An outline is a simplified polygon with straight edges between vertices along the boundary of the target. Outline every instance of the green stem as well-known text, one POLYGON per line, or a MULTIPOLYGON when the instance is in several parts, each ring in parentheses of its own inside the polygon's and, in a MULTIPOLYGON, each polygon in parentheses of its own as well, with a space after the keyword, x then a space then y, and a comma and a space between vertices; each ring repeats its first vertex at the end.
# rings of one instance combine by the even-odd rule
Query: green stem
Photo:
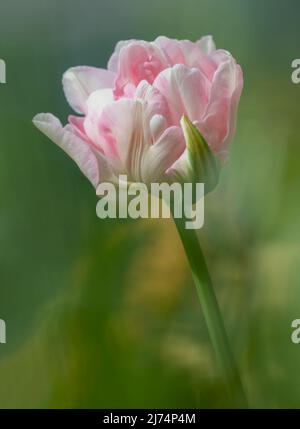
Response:
POLYGON ((175 223, 189 262, 195 284, 200 302, 217 359, 223 373, 232 398, 240 407, 247 407, 247 402, 240 376, 235 362, 233 357, 224 325, 208 269, 195 230, 191 229, 185 229, 185 223, 184 219, 174 218, 175 223))

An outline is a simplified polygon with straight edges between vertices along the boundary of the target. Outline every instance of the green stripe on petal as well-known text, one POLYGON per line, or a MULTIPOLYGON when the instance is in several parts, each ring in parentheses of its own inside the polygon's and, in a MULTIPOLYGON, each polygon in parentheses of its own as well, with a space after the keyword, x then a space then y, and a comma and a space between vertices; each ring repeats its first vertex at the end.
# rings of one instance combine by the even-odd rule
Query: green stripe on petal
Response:
POLYGON ((219 179, 219 173, 220 169, 218 160, 215 156, 204 138, 198 129, 190 120, 186 115, 181 118, 181 126, 185 137, 187 153, 187 177, 194 183, 196 182, 205 184, 205 194, 213 190, 217 184, 219 179))

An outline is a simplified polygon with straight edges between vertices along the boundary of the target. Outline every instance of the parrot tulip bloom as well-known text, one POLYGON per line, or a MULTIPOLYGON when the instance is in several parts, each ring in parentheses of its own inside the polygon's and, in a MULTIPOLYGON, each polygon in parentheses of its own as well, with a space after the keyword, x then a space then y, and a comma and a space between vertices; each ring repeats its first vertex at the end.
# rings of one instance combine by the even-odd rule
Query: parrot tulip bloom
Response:
POLYGON ((211 36, 207 36, 194 43, 186 40, 180 41, 159 36, 154 42, 132 40, 119 42, 109 61, 107 70, 83 66, 69 69, 63 76, 63 86, 66 97, 73 110, 81 116, 70 115, 67 125, 63 127, 59 120, 51 114, 38 114, 33 121, 38 128, 71 156, 95 187, 103 181, 117 182, 118 175, 126 174, 129 181, 149 183, 163 181, 194 181, 204 180, 203 171, 199 171, 204 163, 202 157, 209 152, 218 158, 223 158, 234 133, 237 107, 243 83, 241 68, 227 51, 216 50, 211 36), (195 127, 201 138, 187 140, 187 120, 191 121, 189 128, 195 127), (205 150, 191 149, 205 143, 205 150), (184 117, 185 127, 180 126, 184 117))
MULTIPOLYGON (((63 76, 63 87, 67 100, 77 115, 71 115, 66 126, 51 114, 38 114, 33 121, 38 128, 71 156, 101 195, 104 185, 118 185, 119 177, 126 177, 130 185, 147 185, 164 182, 174 187, 181 183, 204 184, 205 192, 212 190, 218 181, 220 160, 225 158, 235 131, 236 114, 243 83, 242 70, 228 51, 216 49, 212 37, 206 36, 195 43, 185 40, 179 41, 160 36, 153 42, 134 40, 119 42, 108 63, 107 70, 82 66, 69 69, 63 76)), ((233 398, 239 397, 243 405, 247 403, 238 369, 233 357, 207 266, 195 230, 186 227, 183 217, 177 216, 174 208, 173 217, 189 262, 213 346, 233 398)), ((202 201, 203 191, 197 202, 202 201)), ((117 190, 122 191, 122 182, 117 190)), ((190 206, 197 201, 191 200, 190 206)))

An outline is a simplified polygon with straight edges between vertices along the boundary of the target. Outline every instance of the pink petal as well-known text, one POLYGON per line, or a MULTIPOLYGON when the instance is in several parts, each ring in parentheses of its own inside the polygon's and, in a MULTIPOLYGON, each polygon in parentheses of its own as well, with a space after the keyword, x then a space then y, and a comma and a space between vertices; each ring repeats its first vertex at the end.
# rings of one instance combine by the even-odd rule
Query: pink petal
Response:
POLYGON ((150 129, 145 114, 145 105, 141 100, 121 99, 106 106, 103 110, 99 123, 99 130, 102 140, 101 146, 108 161, 116 174, 128 174, 128 180, 139 181, 141 174, 140 168, 141 158, 145 150, 145 146, 151 143, 150 129))
POLYGON ((115 84, 115 89, 114 93, 117 98, 122 96, 126 93, 128 85, 137 87, 141 80, 145 80, 150 83, 152 83, 156 77, 162 70, 168 66, 165 57, 162 52, 158 47, 151 43, 140 41, 133 41, 121 48, 119 55, 118 72, 115 84))
POLYGON ((168 66, 172 66, 176 64, 185 64, 186 60, 183 52, 181 48, 181 44, 180 41, 163 36, 159 36, 154 42, 164 53, 168 61, 168 66))
POLYGON ((134 41, 137 41, 134 39, 129 39, 131 40, 121 41, 120 41, 116 44, 115 49, 108 62, 107 67, 108 70, 114 73, 116 73, 118 72, 119 62, 119 54, 121 49, 125 46, 134 41))
POLYGON ((195 43, 200 47, 201 51, 205 54, 211 54, 216 48, 213 38, 211 35, 206 35, 208 36, 204 36, 195 43))
POLYGON ((165 130, 157 142, 148 148, 146 155, 142 160, 141 168, 143 181, 147 183, 154 182, 159 182, 166 179, 165 174, 166 172, 182 154, 185 149, 185 142, 181 128, 173 126, 165 130))
POLYGON ((69 69, 63 76, 63 86, 66 97, 71 107, 78 113, 86 113, 86 102, 92 92, 99 89, 112 88, 115 78, 115 74, 109 71, 103 69, 84 66, 80 66, 69 69))
POLYGON ((83 173, 96 188, 100 180, 100 168, 104 167, 105 163, 103 158, 92 150, 90 146, 73 133, 71 127, 67 126, 63 128, 59 120, 51 114, 46 114, 42 113, 35 116, 33 120, 34 125, 49 138, 66 152, 77 164, 83 173))
POLYGON ((101 135, 99 129, 99 120, 101 116, 104 107, 113 101, 113 93, 112 89, 102 89, 95 91, 91 94, 86 103, 86 116, 83 123, 84 131, 88 137, 94 144, 100 151, 101 149, 101 135))
POLYGON ((236 116, 236 112, 243 84, 243 78, 241 69, 232 58, 222 64, 217 70, 214 76, 212 83, 211 95, 206 113, 203 119, 199 123, 199 129, 215 153, 217 153, 226 149, 235 131, 236 116))
POLYGON ((235 88, 232 94, 229 113, 229 127, 225 142, 224 141, 225 148, 225 150, 230 143, 235 133, 236 129, 237 111, 240 98, 243 87, 243 73, 241 68, 238 64, 236 67, 236 81, 235 88))
POLYGON ((208 54, 211 54, 215 50, 215 46, 211 36, 205 36, 195 43, 188 40, 181 40, 171 39, 161 36, 156 39, 154 43, 161 48, 168 60, 169 66, 173 66, 177 64, 183 64, 191 68, 199 68, 207 77, 211 76, 215 69, 213 62, 208 58, 208 54))
POLYGON ((69 124, 72 125, 73 130, 76 135, 80 138, 85 141, 89 138, 88 137, 85 132, 84 127, 84 117, 78 117, 73 115, 69 115, 68 120, 69 124))
POLYGON ((139 83, 134 95, 135 99, 141 99, 147 103, 147 112, 150 118, 155 115, 160 115, 164 116, 166 120, 169 116, 169 111, 168 104, 164 96, 154 86, 150 85, 147 81, 144 80, 139 83))
POLYGON ((170 116, 169 118, 172 124, 178 125, 182 116, 185 115, 189 117, 191 121, 199 120, 202 116, 206 109, 210 92, 210 83, 202 72, 197 69, 191 69, 183 65, 177 65, 161 72, 153 84, 165 98, 167 102, 170 116))
POLYGON ((185 148, 185 144, 182 132, 180 127, 171 127, 166 130, 160 129, 153 122, 160 118, 163 122, 164 118, 159 115, 153 115, 153 111, 150 105, 144 100, 140 99, 136 100, 124 99, 120 99, 105 107, 101 116, 99 125, 99 129, 103 139, 101 146, 102 146, 105 156, 115 175, 122 174, 127 174, 129 181, 149 183, 149 181, 160 181, 162 176, 165 172, 181 154, 185 148), (160 135, 157 141, 154 140, 160 135))
POLYGON ((102 152, 102 151, 101 147, 97 144, 87 135, 84 127, 85 119, 84 117, 79 117, 71 115, 69 115, 68 120, 69 123, 72 128, 72 132, 77 135, 80 139, 91 145, 93 149, 94 149, 98 152, 102 152))

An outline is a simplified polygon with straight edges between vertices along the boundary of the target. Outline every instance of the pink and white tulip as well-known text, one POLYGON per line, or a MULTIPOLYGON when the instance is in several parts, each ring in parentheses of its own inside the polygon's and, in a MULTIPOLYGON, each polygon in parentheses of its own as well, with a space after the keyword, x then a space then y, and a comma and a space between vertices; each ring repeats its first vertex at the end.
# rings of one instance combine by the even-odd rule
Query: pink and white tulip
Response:
POLYGON ((52 114, 37 114, 33 121, 38 128, 71 156, 95 187, 103 181, 117 182, 119 175, 126 174, 129 181, 149 183, 163 181, 171 181, 179 179, 183 181, 198 180, 200 168, 195 168, 203 164, 203 153, 209 153, 214 157, 224 158, 235 131, 236 114, 243 83, 242 70, 228 51, 217 50, 211 37, 207 36, 194 43, 187 40, 179 41, 160 36, 153 42, 134 40, 119 42, 108 63, 107 70, 83 66, 71 68, 63 75, 63 86, 66 98, 73 110, 81 116, 70 115, 67 126, 63 126, 52 114), (205 144, 209 150, 196 150, 199 144, 205 144), (194 126, 197 132, 189 132, 194 126))

